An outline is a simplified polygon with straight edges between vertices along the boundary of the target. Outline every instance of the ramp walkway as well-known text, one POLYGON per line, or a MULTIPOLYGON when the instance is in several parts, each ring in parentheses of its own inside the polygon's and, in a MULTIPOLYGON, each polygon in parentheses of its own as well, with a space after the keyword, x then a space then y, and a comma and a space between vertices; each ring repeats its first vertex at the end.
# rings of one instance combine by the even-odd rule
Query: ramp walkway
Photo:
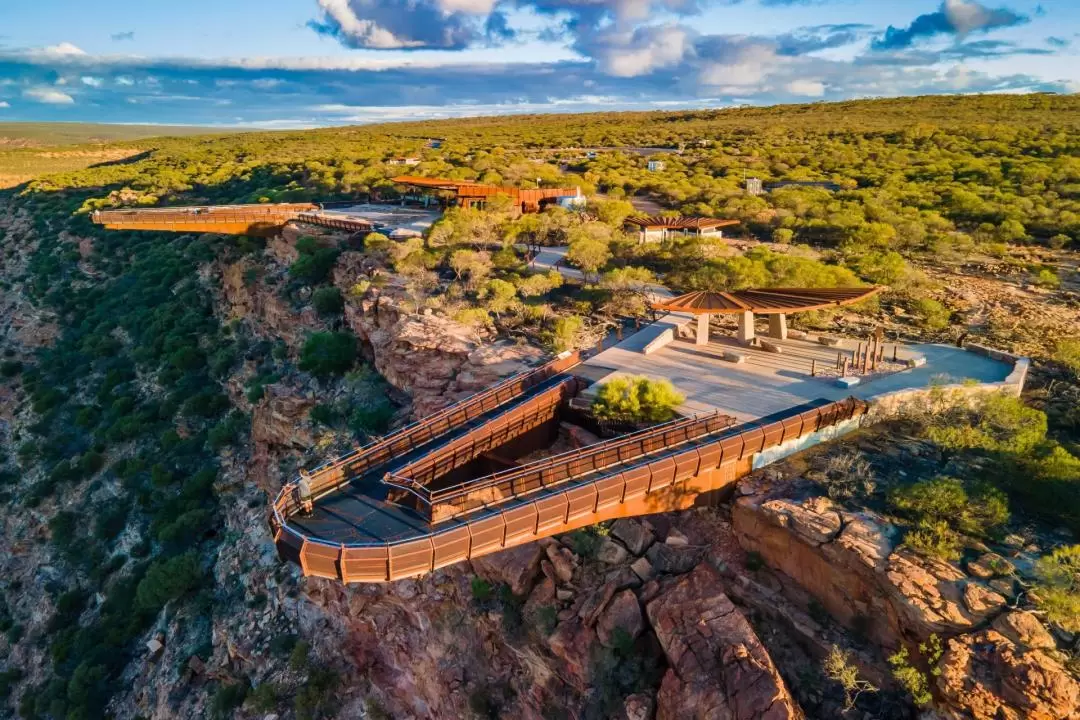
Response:
POLYGON ((310 203, 276 203, 236 205, 169 207, 95 211, 91 216, 91 221, 112 230, 129 230, 234 234, 261 236, 276 234, 287 222, 296 221, 351 232, 371 232, 374 226, 366 219, 343 213, 320 210, 320 206, 310 203))

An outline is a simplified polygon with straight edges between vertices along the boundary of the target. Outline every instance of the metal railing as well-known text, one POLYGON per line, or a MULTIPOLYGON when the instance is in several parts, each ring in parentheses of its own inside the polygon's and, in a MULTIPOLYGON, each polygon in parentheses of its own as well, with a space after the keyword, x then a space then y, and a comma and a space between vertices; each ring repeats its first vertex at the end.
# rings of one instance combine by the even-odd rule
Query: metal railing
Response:
POLYGON ((383 481, 407 492, 421 503, 417 509, 431 521, 439 522, 455 518, 477 509, 491 507, 537 491, 553 487, 618 464, 650 455, 731 427, 736 423, 735 419, 718 411, 708 415, 677 419, 651 428, 569 451, 516 468, 506 470, 437 490, 432 490, 416 478, 403 475, 388 475, 383 481))
POLYGON ((273 507, 277 523, 284 525, 286 518, 300 509, 298 491, 302 477, 307 480, 311 501, 317 500, 347 483, 355 476, 393 460, 443 435, 451 430, 500 406, 549 379, 578 364, 580 356, 575 352, 564 352, 538 368, 520 372, 486 390, 463 399, 399 429, 393 433, 324 463, 309 471, 301 471, 301 475, 283 486, 273 507))
POLYGON ((570 377, 549 379, 539 387, 548 386, 543 391, 530 397, 525 403, 515 404, 478 427, 429 453, 385 476, 383 481, 393 485, 395 480, 402 482, 406 487, 428 487, 436 479, 470 462, 482 453, 493 449, 551 420, 566 397, 575 393, 579 387, 577 379, 570 377))

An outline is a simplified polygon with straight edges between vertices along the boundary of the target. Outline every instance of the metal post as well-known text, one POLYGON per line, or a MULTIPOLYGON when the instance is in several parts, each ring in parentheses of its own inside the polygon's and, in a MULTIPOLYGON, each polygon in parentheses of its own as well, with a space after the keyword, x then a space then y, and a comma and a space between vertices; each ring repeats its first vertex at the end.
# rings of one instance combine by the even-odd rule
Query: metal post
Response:
POLYGON ((893 356, 893 362, 896 363, 897 361, 897 354, 898 348, 897 344, 894 343, 893 356))
POLYGON ((812 359, 811 371, 811 375, 812 377, 816 377, 816 359, 812 359))

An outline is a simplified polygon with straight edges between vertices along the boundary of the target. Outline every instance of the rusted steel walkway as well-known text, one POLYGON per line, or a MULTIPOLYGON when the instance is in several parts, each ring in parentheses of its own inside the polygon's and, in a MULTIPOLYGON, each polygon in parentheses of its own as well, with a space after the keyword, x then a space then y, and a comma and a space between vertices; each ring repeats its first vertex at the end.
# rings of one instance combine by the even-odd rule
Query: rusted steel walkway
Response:
POLYGON ((306 512, 294 482, 284 488, 274 502, 271 525, 280 556, 300 565, 305 574, 353 582, 381 582, 420 575, 450 564, 612 518, 687 508, 702 493, 722 488, 750 470, 755 455, 863 414, 867 406, 854 398, 840 402, 819 401, 736 427, 731 417, 718 413, 683 419, 489 475, 448 482, 454 473, 486 452, 557 419, 558 405, 578 391, 578 380, 563 372, 577 364, 577 355, 564 355, 539 369, 515 377, 305 476, 314 505, 306 512))
POLYGON ((311 203, 264 204, 147 208, 96 211, 91 216, 91 221, 113 230, 139 230, 233 234, 258 236, 275 234, 288 222, 295 221, 352 232, 371 232, 374 228, 370 221, 351 215, 321 210, 319 206, 311 203))

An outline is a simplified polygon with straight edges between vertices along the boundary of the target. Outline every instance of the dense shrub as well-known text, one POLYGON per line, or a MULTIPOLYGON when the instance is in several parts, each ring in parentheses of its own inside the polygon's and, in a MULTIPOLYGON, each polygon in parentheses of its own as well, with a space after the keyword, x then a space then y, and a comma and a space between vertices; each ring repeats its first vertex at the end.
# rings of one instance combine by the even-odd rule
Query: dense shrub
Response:
POLYGON ((320 315, 336 315, 341 313, 344 307, 344 303, 342 295, 339 289, 335 287, 320 287, 312 294, 312 302, 313 306, 320 315))
POLYGON ((642 376, 622 376, 606 382, 599 387, 592 404, 592 411, 597 418, 627 420, 637 422, 665 422, 675 417, 675 410, 686 398, 674 388, 671 382, 665 379, 652 379, 642 376))
POLYGON ((1050 555, 1040 558, 1036 565, 1036 573, 1039 579, 1037 591, 1038 603, 1047 614, 1048 619, 1056 623, 1069 632, 1080 632, 1080 544, 1057 548, 1050 555))
POLYGON ((356 336, 348 332, 321 332, 312 334, 306 341, 302 349, 299 365, 301 369, 320 377, 344 374, 355 365, 357 354, 356 336))

